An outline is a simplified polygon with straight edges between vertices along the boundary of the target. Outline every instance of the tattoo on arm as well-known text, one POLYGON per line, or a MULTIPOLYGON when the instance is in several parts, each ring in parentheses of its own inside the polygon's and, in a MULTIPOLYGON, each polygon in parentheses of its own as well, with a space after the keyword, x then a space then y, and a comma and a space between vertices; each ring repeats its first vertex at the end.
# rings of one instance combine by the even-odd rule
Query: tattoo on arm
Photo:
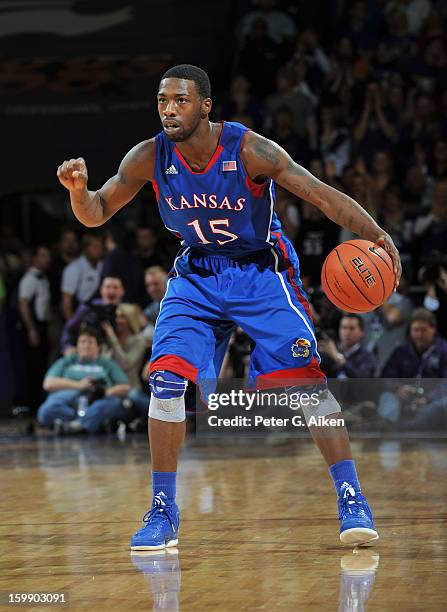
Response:
POLYGON ((310 201, 313 201, 319 197, 315 192, 323 186, 322 183, 300 165, 292 161, 294 160, 289 160, 283 181, 283 186, 287 189, 291 191, 296 195, 310 201), (294 176, 298 178, 298 180, 294 180, 294 176))
POLYGON ((270 163, 275 167, 277 167, 280 161, 280 151, 276 144, 271 141, 267 139, 263 138, 256 138, 255 142, 254 140, 253 151, 257 157, 270 163))

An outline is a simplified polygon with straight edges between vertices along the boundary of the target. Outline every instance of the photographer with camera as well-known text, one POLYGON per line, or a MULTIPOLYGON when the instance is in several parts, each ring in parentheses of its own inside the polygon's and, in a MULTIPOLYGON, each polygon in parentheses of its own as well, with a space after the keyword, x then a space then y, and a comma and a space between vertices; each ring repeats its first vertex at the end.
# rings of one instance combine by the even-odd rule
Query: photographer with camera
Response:
POLYGON ((105 321, 115 325, 115 316, 116 306, 122 302, 124 294, 124 288, 120 279, 116 277, 107 276, 102 281, 100 288, 100 298, 79 306, 72 317, 66 324, 63 331, 61 341, 61 348, 62 352, 65 356, 75 352, 75 338, 77 337, 82 324, 88 325, 96 330, 100 343, 105 340, 102 324, 105 321))
POLYGON ((378 413, 385 420, 406 428, 410 424, 417 425, 417 429, 434 429, 446 425, 447 407, 445 380, 447 376, 447 341, 437 335, 436 319, 433 313, 423 308, 416 308, 411 316, 409 336, 408 341, 395 349, 382 370, 382 378, 390 379, 389 390, 381 394, 378 405, 378 413), (431 384, 429 393, 424 389, 423 379, 439 379, 439 383, 431 384), (398 381, 394 379, 411 379, 415 382, 409 385, 407 381, 398 381))
POLYGON ((98 432, 110 421, 126 418, 126 411, 122 405, 122 399, 126 397, 130 389, 127 376, 114 360, 100 355, 100 347, 96 330, 86 326, 81 329, 77 341, 75 352, 59 359, 52 365, 45 376, 43 387, 48 393, 48 397, 38 410, 37 420, 43 426, 55 429, 56 433, 98 432))

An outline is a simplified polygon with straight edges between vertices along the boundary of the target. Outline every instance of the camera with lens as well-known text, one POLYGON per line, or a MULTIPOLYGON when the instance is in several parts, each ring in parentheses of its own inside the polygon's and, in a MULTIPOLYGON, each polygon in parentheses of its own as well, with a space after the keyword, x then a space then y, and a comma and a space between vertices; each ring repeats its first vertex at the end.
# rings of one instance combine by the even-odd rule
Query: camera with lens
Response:
POLYGON ((116 324, 116 304, 100 304, 90 303, 88 306, 88 310, 83 318, 82 327, 92 327, 98 334, 98 338, 100 342, 104 342, 106 338, 102 325, 105 322, 110 323, 115 330, 116 324))
POLYGON ((105 392, 107 387, 107 383, 105 379, 100 378, 92 380, 91 389, 85 394, 87 398, 89 405, 96 401, 103 398, 105 396, 105 392))

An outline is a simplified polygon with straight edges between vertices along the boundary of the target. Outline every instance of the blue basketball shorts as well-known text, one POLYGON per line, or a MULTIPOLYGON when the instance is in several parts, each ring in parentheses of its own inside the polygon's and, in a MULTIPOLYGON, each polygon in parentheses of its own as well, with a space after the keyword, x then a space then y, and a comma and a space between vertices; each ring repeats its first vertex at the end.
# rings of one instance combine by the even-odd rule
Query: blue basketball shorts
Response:
POLYGON ((300 281, 298 258, 290 242, 278 232, 275 247, 237 258, 206 254, 190 247, 181 249, 171 271, 154 333, 150 372, 157 370, 169 370, 200 384, 200 380, 217 380, 231 334, 238 325, 253 340, 249 371, 249 383, 259 388, 282 386, 284 380, 297 382, 307 380, 313 384, 325 382, 326 378, 320 368, 320 360, 309 305, 300 281))

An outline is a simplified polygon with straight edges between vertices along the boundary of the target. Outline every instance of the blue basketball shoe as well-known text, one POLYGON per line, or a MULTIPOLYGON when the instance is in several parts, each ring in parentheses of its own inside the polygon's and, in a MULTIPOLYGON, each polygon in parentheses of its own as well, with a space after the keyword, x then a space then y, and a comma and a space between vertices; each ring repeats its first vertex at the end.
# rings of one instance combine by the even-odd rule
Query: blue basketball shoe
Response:
POLYGON ((179 509, 175 502, 170 501, 162 491, 153 498, 152 507, 145 515, 143 519, 144 526, 135 533, 131 540, 131 550, 156 550, 176 546, 178 543, 178 532, 180 520, 179 509))
POLYGON ((379 535, 375 529, 372 513, 366 500, 361 493, 355 491, 353 487, 347 482, 343 482, 340 488, 338 500, 338 504, 340 524, 340 539, 342 543, 352 545, 360 545, 370 543, 379 539, 379 535))

